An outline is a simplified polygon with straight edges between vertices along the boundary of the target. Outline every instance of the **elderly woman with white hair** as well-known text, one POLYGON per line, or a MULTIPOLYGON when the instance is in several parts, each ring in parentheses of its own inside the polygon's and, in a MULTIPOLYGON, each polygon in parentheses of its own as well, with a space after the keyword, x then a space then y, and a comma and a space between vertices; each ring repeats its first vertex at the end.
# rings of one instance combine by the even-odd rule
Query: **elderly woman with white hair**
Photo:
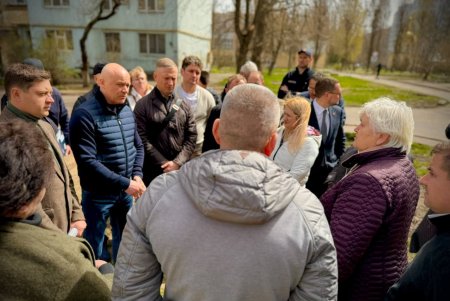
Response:
POLYGON ((360 113, 360 123, 355 129, 356 134, 353 145, 359 152, 342 162, 343 166, 349 168, 349 172, 320 198, 322 203, 331 229, 338 255, 339 290, 339 300, 382 300, 390 286, 397 281, 407 265, 407 240, 409 227, 414 214, 419 195, 419 185, 415 170, 407 155, 411 148, 414 124, 412 110, 403 102, 397 102, 387 98, 381 98, 365 104, 360 113))

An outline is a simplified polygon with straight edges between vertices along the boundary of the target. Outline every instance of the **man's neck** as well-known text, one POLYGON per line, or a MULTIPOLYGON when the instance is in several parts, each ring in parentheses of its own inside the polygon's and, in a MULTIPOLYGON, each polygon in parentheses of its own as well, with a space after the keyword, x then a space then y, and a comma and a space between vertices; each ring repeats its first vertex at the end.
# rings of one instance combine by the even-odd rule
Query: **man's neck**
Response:
POLYGON ((26 121, 36 122, 42 118, 40 118, 35 116, 17 107, 12 104, 12 100, 7 103, 7 109, 13 113, 13 114, 22 119, 26 121))
POLYGON ((181 86, 183 90, 187 93, 191 94, 195 92, 196 90, 196 85, 194 84, 195 85, 188 83, 182 82, 181 86))
POLYGON ((322 97, 320 98, 316 98, 315 100, 317 103, 318 104, 323 108, 326 109, 330 106, 326 100, 322 97))
POLYGON ((297 69, 298 69, 300 74, 301 74, 309 67, 303 68, 302 68, 298 66, 297 65, 297 69))

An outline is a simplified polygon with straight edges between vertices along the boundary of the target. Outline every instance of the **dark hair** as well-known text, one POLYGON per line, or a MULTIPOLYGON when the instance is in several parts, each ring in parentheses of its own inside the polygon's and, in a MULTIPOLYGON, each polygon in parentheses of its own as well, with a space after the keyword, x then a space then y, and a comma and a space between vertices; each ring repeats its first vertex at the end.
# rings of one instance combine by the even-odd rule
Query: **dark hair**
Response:
POLYGON ((10 94, 12 87, 16 86, 23 90, 28 90, 35 82, 39 82, 45 80, 50 80, 51 76, 49 72, 35 67, 27 64, 23 64, 17 63, 9 66, 6 71, 4 80, 5 92, 10 100, 11 95, 10 94))
POLYGON ((434 146, 431 152, 432 155, 438 154, 442 154, 443 156, 443 165, 441 166, 443 170, 447 172, 448 177, 450 180, 450 141, 445 141, 447 142, 442 142, 434 146))
POLYGON ((54 167, 53 158, 47 141, 34 123, 28 123, 19 119, 5 122, 0 122, 0 216, 5 217, 12 216, 36 197, 47 184, 51 176, 54 167))
POLYGON ((186 69, 189 65, 195 65, 202 69, 203 67, 202 63, 199 57, 195 56, 188 56, 184 58, 182 62, 182 69, 186 69))
POLYGON ((315 91, 317 98, 319 98, 325 94, 327 92, 333 92, 335 88, 335 85, 338 84, 338 81, 332 78, 326 77, 322 77, 324 78, 319 78, 317 82, 316 81, 315 91))
POLYGON ((205 70, 201 71, 200 80, 201 83, 206 86, 210 83, 209 82, 210 75, 208 71, 203 71, 205 70))

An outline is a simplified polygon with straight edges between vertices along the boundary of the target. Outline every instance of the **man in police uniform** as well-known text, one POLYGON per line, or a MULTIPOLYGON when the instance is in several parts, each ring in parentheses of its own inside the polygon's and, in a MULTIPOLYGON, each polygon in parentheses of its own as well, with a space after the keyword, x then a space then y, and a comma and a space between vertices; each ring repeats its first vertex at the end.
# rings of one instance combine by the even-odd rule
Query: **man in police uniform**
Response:
POLYGON ((295 70, 289 72, 285 76, 278 91, 278 98, 282 99, 285 98, 288 93, 289 92, 293 94, 300 92, 307 91, 310 78, 313 75, 314 71, 309 67, 312 61, 312 55, 310 51, 305 49, 300 49, 298 52, 298 64, 295 70))

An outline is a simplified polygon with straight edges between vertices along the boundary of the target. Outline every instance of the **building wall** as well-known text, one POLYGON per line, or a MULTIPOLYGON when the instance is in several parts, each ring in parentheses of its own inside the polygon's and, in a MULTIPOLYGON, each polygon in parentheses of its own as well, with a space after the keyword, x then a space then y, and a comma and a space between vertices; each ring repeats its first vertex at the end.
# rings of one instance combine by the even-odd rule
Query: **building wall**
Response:
MULTIPOLYGON (((139 11, 138 0, 129 0, 118 8, 117 13, 109 19, 98 22, 90 32, 86 44, 90 67, 99 62, 107 62, 114 61, 122 64, 125 68, 130 69, 138 65, 142 66, 147 71, 154 71, 155 61, 162 57, 169 57, 179 64, 186 54, 196 54, 205 62, 210 48, 211 30, 212 0, 205 1, 197 0, 165 0, 165 11, 143 13, 139 11), (139 33, 146 34, 163 34, 165 38, 165 53, 158 53, 144 54, 140 53, 139 33), (105 32, 114 33, 119 33, 120 39, 120 53, 114 52, 106 52, 105 32)), ((46 34, 46 29, 65 29, 72 30, 73 50, 65 50, 61 51, 65 58, 66 64, 71 67, 77 68, 81 67, 81 53, 79 43, 83 33, 85 25, 91 20, 96 9, 92 0, 70 0, 70 6, 66 8, 52 8, 44 7, 43 0, 28 1, 29 21, 33 47, 37 47, 46 34)))

